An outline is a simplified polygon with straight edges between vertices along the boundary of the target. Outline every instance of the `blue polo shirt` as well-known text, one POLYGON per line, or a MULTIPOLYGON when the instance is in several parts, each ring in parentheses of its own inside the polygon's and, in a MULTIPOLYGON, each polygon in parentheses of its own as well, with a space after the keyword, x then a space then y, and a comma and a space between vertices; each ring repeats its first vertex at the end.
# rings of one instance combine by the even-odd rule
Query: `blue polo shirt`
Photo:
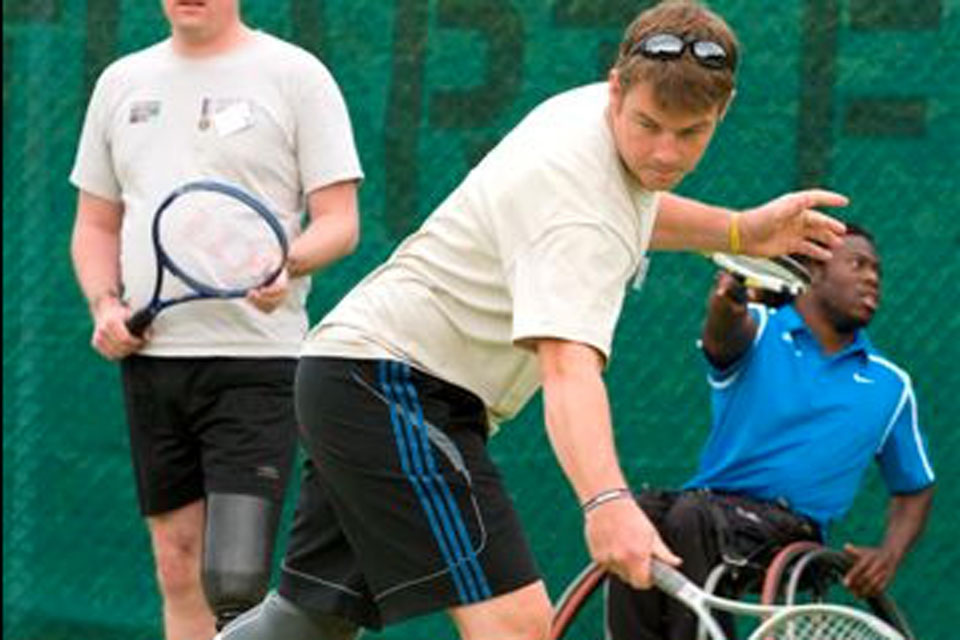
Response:
POLYGON ((711 368, 707 378, 712 390, 712 426, 696 475, 685 485, 689 488, 708 488, 740 493, 767 500, 785 499, 791 508, 816 520, 824 531, 847 511, 856 496, 864 471, 872 459, 876 459, 890 493, 914 493, 934 483, 934 475, 917 418, 917 404, 909 375, 874 350, 864 331, 858 331, 852 343, 835 354, 825 356, 812 332, 792 305, 775 310, 758 305, 749 305, 758 328, 753 344, 740 360, 722 371, 711 368))

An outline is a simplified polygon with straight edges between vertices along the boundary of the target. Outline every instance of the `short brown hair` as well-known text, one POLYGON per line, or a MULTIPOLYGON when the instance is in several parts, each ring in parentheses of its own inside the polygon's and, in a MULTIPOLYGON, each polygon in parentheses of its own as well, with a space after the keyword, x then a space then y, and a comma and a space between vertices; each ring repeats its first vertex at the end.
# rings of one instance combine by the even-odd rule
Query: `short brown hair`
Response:
POLYGON ((726 103, 733 93, 735 73, 739 57, 739 45, 733 31, 722 18, 695 0, 667 0, 641 13, 626 29, 614 67, 624 89, 638 82, 650 83, 660 107, 669 110, 698 113, 726 103), (728 65, 721 69, 707 68, 696 61, 688 48, 680 58, 675 60, 660 60, 647 58, 635 52, 637 46, 644 38, 657 33, 672 34, 688 40, 707 40, 717 42, 727 53, 728 65))

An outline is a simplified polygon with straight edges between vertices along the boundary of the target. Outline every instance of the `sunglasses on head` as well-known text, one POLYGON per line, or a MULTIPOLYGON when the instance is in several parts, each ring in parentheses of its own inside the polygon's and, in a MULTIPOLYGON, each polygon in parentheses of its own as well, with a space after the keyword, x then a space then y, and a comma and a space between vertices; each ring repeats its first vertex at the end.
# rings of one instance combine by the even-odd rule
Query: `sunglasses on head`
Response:
POLYGON ((729 57, 725 48, 717 42, 709 40, 703 40, 688 36, 680 36, 668 33, 656 33, 645 37, 632 46, 629 53, 630 56, 639 55, 649 59, 660 60, 673 60, 681 58, 688 47, 692 56, 700 65, 713 70, 720 70, 730 68, 729 57))

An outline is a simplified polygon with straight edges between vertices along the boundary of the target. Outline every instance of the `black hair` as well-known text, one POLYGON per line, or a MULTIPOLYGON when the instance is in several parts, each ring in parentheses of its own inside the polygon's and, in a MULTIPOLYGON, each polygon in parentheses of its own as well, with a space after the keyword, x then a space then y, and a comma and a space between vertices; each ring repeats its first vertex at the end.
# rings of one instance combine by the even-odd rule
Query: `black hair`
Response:
POLYGON ((862 226, 856 223, 850 222, 845 222, 846 228, 845 236, 858 236, 863 238, 876 248, 876 243, 872 233, 862 226))
MULTIPOLYGON (((845 225, 846 228, 844 236, 852 236, 861 237, 867 240, 876 250, 876 243, 872 233, 863 226, 853 222, 841 220, 845 225)), ((791 254, 791 257, 795 259, 808 268, 819 260, 803 254, 791 254)))

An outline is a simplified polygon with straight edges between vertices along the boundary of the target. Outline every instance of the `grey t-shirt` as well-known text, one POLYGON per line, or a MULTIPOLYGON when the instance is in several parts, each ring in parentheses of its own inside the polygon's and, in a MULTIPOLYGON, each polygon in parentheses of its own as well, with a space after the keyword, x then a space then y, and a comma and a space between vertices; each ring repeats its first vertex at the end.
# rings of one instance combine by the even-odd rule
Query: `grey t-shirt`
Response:
MULTIPOLYGON (((262 32, 252 32, 250 38, 232 52, 207 58, 189 58, 176 54, 169 39, 116 61, 100 76, 90 102, 71 180, 81 191, 122 204, 121 269, 124 291, 134 309, 146 303, 152 292, 156 270, 149 230, 156 207, 176 186, 195 179, 210 178, 237 184, 261 199, 277 213, 291 240, 299 234, 308 192, 337 182, 362 178, 348 113, 337 84, 323 64, 306 51, 262 32)), ((271 314, 262 313, 244 300, 206 301, 170 307, 155 320, 151 339, 141 353, 154 356, 296 356, 308 322, 304 306, 309 287, 309 278, 294 279, 287 302, 271 314)))

